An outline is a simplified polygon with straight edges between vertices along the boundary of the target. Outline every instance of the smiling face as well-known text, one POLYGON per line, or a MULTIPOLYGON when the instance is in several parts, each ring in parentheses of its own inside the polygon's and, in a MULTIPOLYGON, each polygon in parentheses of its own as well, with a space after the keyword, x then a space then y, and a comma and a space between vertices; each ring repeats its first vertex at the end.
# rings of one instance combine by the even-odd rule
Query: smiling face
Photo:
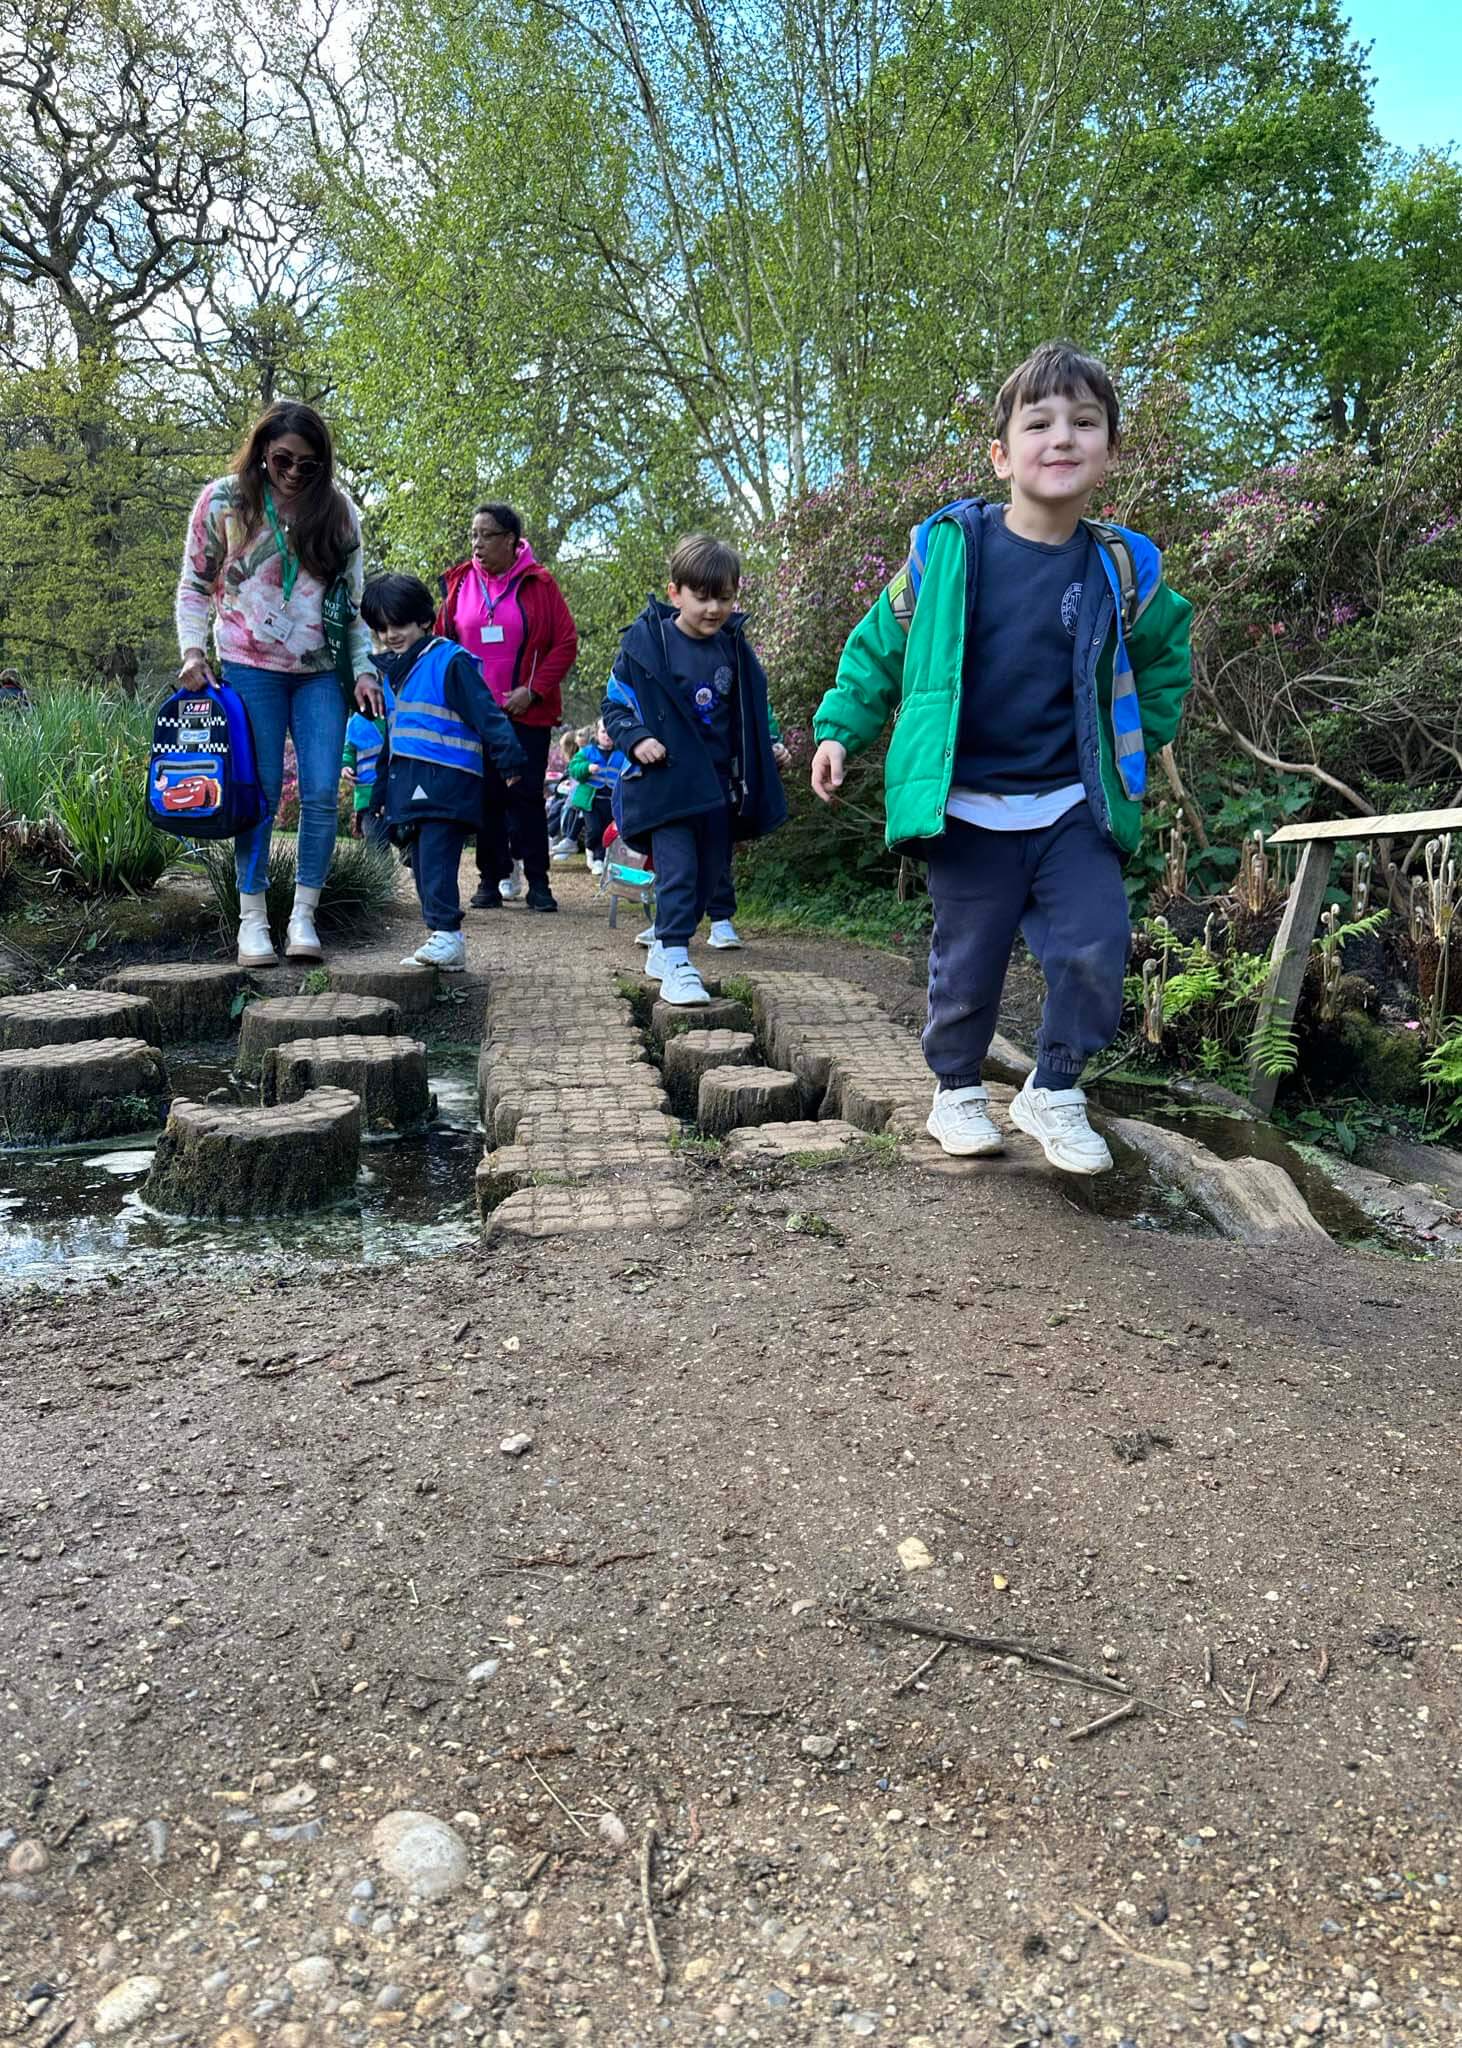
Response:
POLYGON ((502 575, 512 565, 517 549, 517 538, 488 514, 479 512, 473 516, 470 532, 470 547, 473 560, 485 575, 502 575))
POLYGON ((303 436, 297 433, 286 432, 269 441, 264 452, 264 465, 277 500, 282 504, 287 504, 308 489, 320 472, 322 464, 317 452, 303 436))
POLYGON ((735 607, 735 591, 724 595, 697 591, 672 582, 667 587, 668 600, 678 611, 676 623, 689 637, 711 638, 723 627, 735 607))
POLYGON ((389 624, 371 628, 371 639, 373 650, 379 654, 398 655, 428 636, 428 628, 416 620, 402 625, 389 624))
POLYGON ((1050 507, 1084 503, 1104 478, 1111 454, 1108 418, 1100 399, 1084 388, 1072 396, 1057 393, 1018 405, 1011 417, 1004 440, 991 443, 991 460, 997 475, 1012 484, 1012 499, 1050 507))

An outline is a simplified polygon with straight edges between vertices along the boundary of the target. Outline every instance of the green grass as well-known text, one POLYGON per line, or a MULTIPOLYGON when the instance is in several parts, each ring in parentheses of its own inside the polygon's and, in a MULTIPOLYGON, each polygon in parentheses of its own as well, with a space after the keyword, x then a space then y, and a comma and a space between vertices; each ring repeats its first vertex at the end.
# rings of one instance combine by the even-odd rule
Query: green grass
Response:
POLYGON ((72 684, 38 693, 28 712, 0 719, 0 816, 57 829, 69 858, 62 872, 69 883, 95 895, 149 889, 181 854, 180 842, 154 828, 145 811, 145 792, 154 710, 152 703, 72 684))
POLYGON ((893 951, 924 941, 932 925, 932 905, 924 894, 902 902, 888 890, 862 892, 849 888, 825 888, 774 894, 757 890, 739 895, 738 916, 748 924, 766 932, 788 931, 845 939, 893 951))
MULTIPOLYGON (((363 935, 377 929, 396 900, 400 864, 394 852, 361 840, 339 840, 321 895, 316 921, 321 932, 341 939, 363 935)), ((239 902, 232 842, 214 842, 202 848, 200 857, 218 915, 220 931, 230 943, 238 927, 239 902)), ((275 840, 271 845, 266 886, 267 907, 271 930, 277 938, 282 937, 292 906, 296 876, 294 843, 275 840)))

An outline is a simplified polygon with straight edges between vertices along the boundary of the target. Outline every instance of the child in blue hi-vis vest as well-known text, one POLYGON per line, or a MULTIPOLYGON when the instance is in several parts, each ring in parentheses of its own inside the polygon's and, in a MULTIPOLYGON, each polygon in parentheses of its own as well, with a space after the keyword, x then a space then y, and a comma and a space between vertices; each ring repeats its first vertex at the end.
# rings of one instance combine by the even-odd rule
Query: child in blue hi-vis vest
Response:
POLYGON ((476 659, 452 642, 432 636, 436 607, 429 589, 417 577, 396 573, 374 577, 363 589, 360 614, 371 631, 374 659, 396 700, 387 715, 386 822, 391 840, 407 850, 428 932, 426 942, 402 963, 434 966, 446 972, 464 972, 466 957, 458 876, 464 847, 480 822, 485 759, 490 759, 506 786, 512 787, 525 771, 526 759, 507 718, 490 695, 476 659))
POLYGON ((385 715, 374 720, 358 709, 347 722, 343 758, 344 771, 350 779, 353 796, 351 830, 352 837, 368 836, 374 841, 385 842, 384 805, 376 802, 377 784, 386 747, 387 718, 394 707, 393 695, 388 685, 385 689, 385 715))

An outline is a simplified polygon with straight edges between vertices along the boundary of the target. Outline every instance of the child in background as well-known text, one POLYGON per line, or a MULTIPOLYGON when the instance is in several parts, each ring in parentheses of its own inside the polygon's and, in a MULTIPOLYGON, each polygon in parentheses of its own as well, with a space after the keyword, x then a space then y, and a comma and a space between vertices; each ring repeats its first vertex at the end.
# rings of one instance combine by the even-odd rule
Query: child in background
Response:
POLYGON ((463 852, 481 817, 485 756, 510 789, 525 771, 526 759, 506 716, 489 693, 477 661, 453 642, 431 635, 436 609, 430 590, 415 576, 387 573, 369 580, 362 593, 361 616, 370 630, 377 664, 396 699, 387 719, 389 756, 385 809, 391 842, 406 847, 428 931, 426 942, 401 964, 433 965, 446 972, 463 972, 467 965, 458 877, 463 852))
POLYGON ((374 719, 361 710, 354 711, 347 723, 342 770, 351 783, 353 795, 351 837, 368 837, 374 844, 386 844, 386 834, 381 805, 372 804, 386 741, 387 719, 393 706, 393 697, 388 685, 384 691, 385 709, 382 718, 374 719))
POLYGON ((578 785, 569 802, 583 817, 585 829, 585 849, 591 874, 602 875, 604 863, 603 853, 605 833, 613 819, 613 796, 627 763, 626 756, 612 747, 606 726, 602 720, 595 729, 593 738, 579 749, 570 765, 569 775, 578 785))
POLYGON ((714 889, 726 874, 734 841, 769 833, 786 818, 786 804, 773 755, 766 677, 734 607, 740 584, 740 556, 725 543, 700 533, 678 542, 669 563, 668 604, 653 599, 622 638, 603 704, 603 719, 613 744, 630 758, 619 783, 617 808, 622 832, 633 845, 648 849, 657 884, 656 936, 644 969, 672 1005, 703 1005, 710 998, 689 957, 689 945, 714 889))

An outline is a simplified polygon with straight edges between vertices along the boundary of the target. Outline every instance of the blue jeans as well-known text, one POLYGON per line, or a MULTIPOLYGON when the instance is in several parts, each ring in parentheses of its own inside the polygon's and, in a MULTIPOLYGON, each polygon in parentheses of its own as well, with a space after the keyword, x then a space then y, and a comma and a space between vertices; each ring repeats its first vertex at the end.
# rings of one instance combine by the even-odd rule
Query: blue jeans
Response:
POLYGON ((297 883, 305 888, 321 888, 329 870, 337 829, 337 806, 348 706, 334 671, 312 676, 290 675, 226 661, 221 665, 223 679, 245 702, 251 723, 260 779, 270 810, 261 824, 235 839, 236 870, 240 894, 260 893, 266 886, 273 820, 281 798, 286 733, 293 737, 299 774, 300 815, 297 848, 297 883))
POLYGON ((1119 1027, 1130 938, 1130 922, 1119 858, 1082 801, 1047 829, 1009 832, 983 829, 951 817, 928 853, 928 889, 935 909, 924 1055, 943 1089, 976 1085, 994 1032, 1010 954, 1019 930, 1044 971, 1047 993, 1035 1054, 1050 1086, 1074 1087, 1087 1059, 1111 1042, 1119 1027))

